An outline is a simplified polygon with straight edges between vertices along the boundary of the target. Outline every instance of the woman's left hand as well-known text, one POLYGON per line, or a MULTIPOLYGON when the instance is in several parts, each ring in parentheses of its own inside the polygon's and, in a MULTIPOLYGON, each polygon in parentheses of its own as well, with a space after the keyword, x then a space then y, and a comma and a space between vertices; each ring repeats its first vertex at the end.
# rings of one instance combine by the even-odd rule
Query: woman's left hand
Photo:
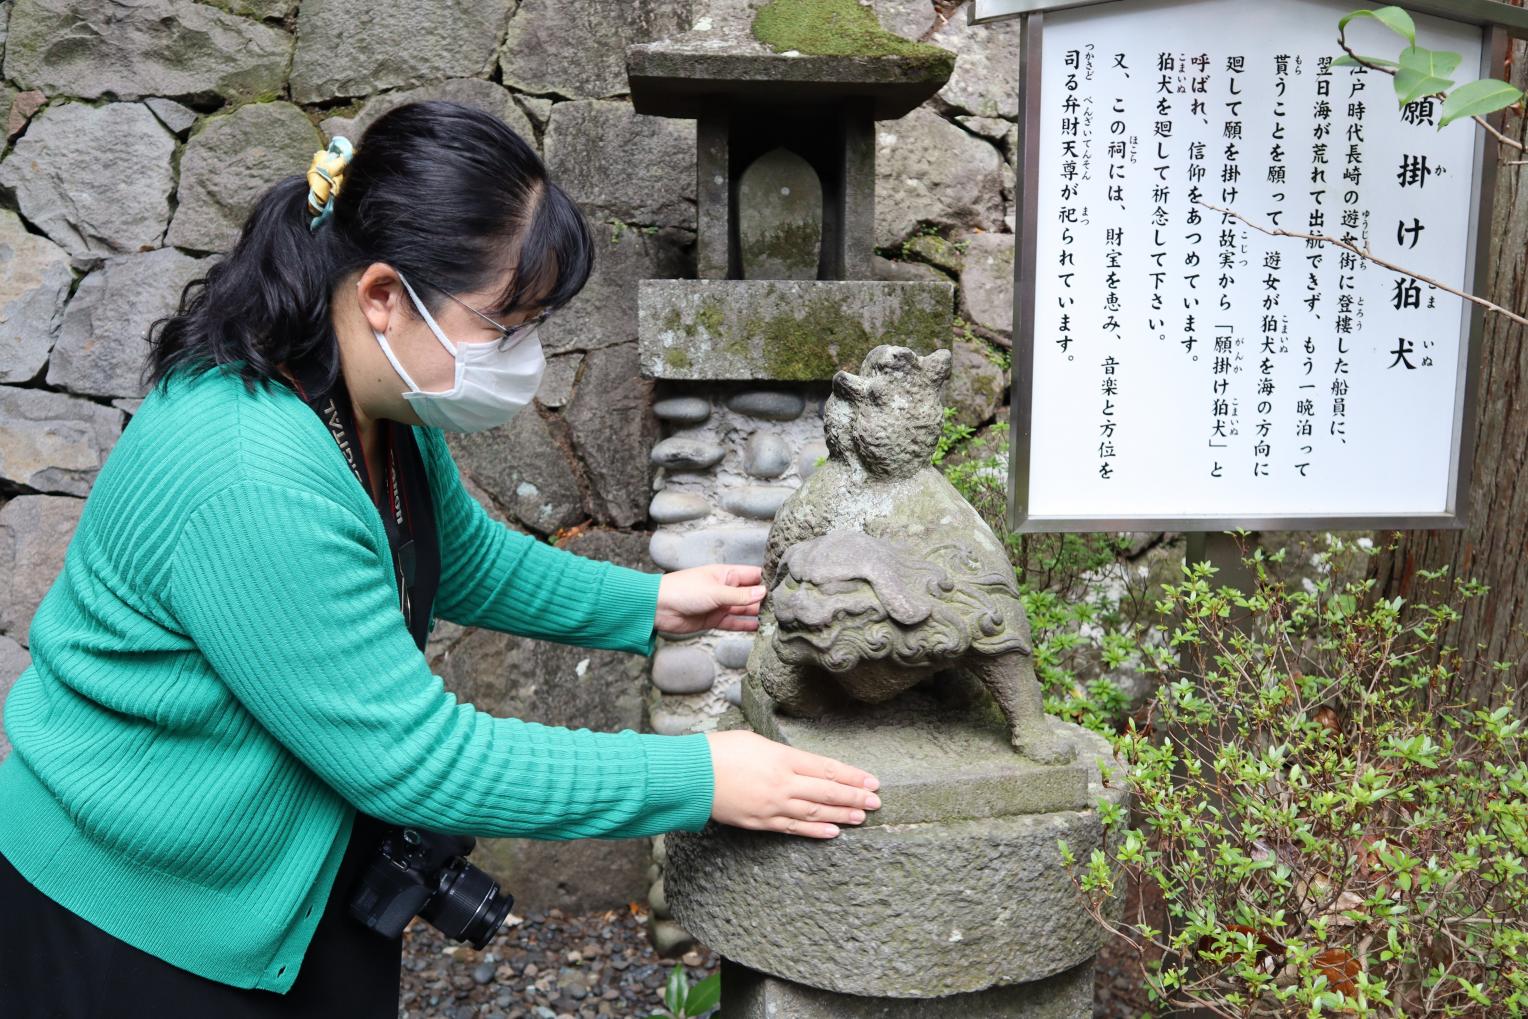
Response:
POLYGON ((664 574, 660 581, 655 627, 660 632, 670 634, 686 634, 708 629, 741 630, 749 631, 758 629, 758 612, 766 590, 761 584, 761 567, 736 564, 710 564, 664 574))

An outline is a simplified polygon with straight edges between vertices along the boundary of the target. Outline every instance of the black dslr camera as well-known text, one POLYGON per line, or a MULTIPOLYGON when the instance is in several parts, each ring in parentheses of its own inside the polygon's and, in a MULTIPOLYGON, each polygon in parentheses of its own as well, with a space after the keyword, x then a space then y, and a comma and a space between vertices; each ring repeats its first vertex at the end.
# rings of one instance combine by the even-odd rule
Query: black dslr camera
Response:
POLYGON ((382 837, 376 854, 356 884, 350 903, 351 915, 368 927, 388 937, 399 937, 412 916, 419 915, 451 939, 469 942, 476 949, 483 949, 508 917, 514 898, 503 891, 492 877, 463 858, 475 845, 475 838, 394 826, 382 837))

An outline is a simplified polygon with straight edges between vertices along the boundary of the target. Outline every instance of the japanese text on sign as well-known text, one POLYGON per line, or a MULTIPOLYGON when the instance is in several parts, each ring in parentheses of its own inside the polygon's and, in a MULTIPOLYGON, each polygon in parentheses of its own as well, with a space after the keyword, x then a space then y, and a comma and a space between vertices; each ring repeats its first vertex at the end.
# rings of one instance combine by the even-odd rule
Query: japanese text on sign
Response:
MULTIPOLYGON (((1450 286, 1467 290, 1477 127, 1467 120, 1437 131, 1438 106, 1429 99, 1398 110, 1388 75, 1333 65, 1337 22, 1352 4, 1312 0, 1248 4, 1237 0, 1144 0, 1046 14, 1038 117, 1028 144, 1038 144, 1036 242, 1027 515, 1034 518, 1087 519, 1384 515, 1442 513, 1449 499, 1468 319, 1461 299, 1327 244, 1267 235, 1206 205, 1232 210, 1266 227, 1337 237, 1450 286)), ((1480 29, 1419 15, 1419 44, 1461 52, 1460 83, 1476 78, 1483 47, 1480 29)))

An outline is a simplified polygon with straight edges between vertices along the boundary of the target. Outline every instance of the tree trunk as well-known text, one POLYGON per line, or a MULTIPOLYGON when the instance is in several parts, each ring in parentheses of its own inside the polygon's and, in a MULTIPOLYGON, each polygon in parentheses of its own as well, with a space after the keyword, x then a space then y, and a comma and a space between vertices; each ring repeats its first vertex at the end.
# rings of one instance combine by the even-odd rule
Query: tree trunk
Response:
MULTIPOLYGON (((1521 709, 1528 701, 1528 330, 1502 317, 1487 313, 1476 396, 1478 436, 1474 451, 1466 529, 1382 533, 1381 538, 1399 537, 1397 547, 1374 558, 1371 569, 1381 595, 1411 597, 1419 570, 1450 566, 1450 578, 1470 578, 1490 586, 1488 595, 1453 604, 1464 612, 1455 642, 1464 660, 1464 687, 1493 704, 1514 703, 1521 709), (1512 661, 1515 667, 1505 673, 1491 669, 1491 662, 1512 661)), ((1492 224, 1487 299, 1520 314, 1528 309, 1528 166, 1501 166, 1499 170, 1492 224)), ((1528 88, 1528 63, 1523 42, 1510 46, 1510 81, 1528 88)), ((1528 139, 1524 120, 1508 112, 1502 129, 1510 138, 1528 139)), ((1504 147, 1499 154, 1503 162, 1522 156, 1504 147)))

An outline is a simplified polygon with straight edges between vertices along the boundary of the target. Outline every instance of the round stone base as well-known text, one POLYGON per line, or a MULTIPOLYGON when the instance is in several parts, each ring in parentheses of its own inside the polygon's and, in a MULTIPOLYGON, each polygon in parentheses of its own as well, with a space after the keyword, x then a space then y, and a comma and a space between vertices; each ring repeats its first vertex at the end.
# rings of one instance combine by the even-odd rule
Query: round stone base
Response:
POLYGON ((1094 1013, 1094 967, 1092 961, 1036 982, 934 999, 903 999, 847 995, 816 989, 762 974, 725 959, 722 964, 722 1019, 1091 1019, 1094 1013))
MULTIPOLYGON (((1065 840, 1080 860, 1102 844, 1102 828, 1095 808, 932 822, 843 828, 835 839, 817 840, 710 824, 701 832, 668 835, 665 890, 674 916, 703 943, 744 966, 810 987, 852 995, 889 998, 936 998, 1040 980, 1090 962, 1104 934, 1088 913, 1061 862, 1058 840, 1065 840)), ((1088 803, 1125 804, 1124 771, 1101 736, 1079 732, 1089 769, 1088 803), (1101 782, 1100 762, 1114 773, 1109 787, 1101 782)))

